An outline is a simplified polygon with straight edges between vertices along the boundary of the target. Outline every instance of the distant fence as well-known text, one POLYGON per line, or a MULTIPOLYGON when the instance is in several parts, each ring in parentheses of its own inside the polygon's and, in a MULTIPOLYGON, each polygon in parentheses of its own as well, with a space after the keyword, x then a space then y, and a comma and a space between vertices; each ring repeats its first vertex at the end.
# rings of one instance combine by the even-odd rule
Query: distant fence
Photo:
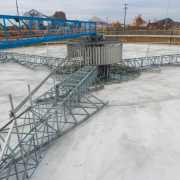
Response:
POLYGON ((180 35, 180 30, 126 30, 125 32, 122 30, 106 30, 98 29, 100 30, 96 30, 100 33, 107 35, 180 35))

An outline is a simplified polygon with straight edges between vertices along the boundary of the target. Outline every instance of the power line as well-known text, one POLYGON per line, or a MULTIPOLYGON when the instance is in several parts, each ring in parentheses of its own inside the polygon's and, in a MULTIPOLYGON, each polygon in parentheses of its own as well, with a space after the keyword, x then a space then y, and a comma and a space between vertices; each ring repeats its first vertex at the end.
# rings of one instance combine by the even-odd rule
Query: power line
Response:
POLYGON ((126 29, 126 18, 127 14, 128 4, 126 2, 124 5, 124 33, 126 29))

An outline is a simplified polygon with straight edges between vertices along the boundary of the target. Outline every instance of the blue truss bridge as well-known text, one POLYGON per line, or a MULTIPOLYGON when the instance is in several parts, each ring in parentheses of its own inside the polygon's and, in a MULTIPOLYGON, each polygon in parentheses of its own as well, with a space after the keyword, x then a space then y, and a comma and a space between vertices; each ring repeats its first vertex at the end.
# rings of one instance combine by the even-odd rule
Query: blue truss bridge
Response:
POLYGON ((96 24, 97 23, 88 21, 70 20, 62 20, 54 18, 46 18, 21 16, 5 15, 0 15, 0 49, 11 48, 15 48, 17 47, 31 45, 40 43, 70 39, 78 38, 82 36, 87 36, 96 35, 96 24))

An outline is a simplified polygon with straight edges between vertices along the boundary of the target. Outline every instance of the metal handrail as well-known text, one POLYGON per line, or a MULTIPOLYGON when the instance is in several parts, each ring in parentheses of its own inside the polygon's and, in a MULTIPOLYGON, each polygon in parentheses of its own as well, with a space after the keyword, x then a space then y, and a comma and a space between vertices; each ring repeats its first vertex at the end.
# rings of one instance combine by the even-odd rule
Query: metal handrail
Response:
POLYGON ((146 56, 132 58, 126 58, 122 60, 124 61, 131 61, 143 59, 151 59, 155 58, 168 57, 175 57, 179 56, 180 58, 180 54, 169 54, 165 55, 153 56, 148 56, 144 57, 146 56))
MULTIPOLYGON (((11 119, 11 121, 7 123, 4 127, 0 129, 0 131, 3 131, 6 127, 10 125, 10 130, 9 128, 8 134, 5 140, 4 145, 0 154, 0 161, 2 160, 3 156, 9 141, 10 140, 12 131, 14 126, 15 120, 16 119, 17 119, 23 115, 25 113, 26 113, 29 108, 28 108, 19 115, 15 118, 11 119)), ((76 87, 72 88, 75 89, 69 93, 62 102, 61 105, 65 104, 77 89, 78 88, 83 85, 86 80, 96 71, 96 69, 94 66, 93 69, 87 73, 87 75, 81 80, 80 81, 76 86, 76 87)), ((14 114, 18 112, 24 105, 29 99, 31 97, 27 96, 14 110, 13 112, 14 114)), ((32 91, 31 96, 42 86, 40 85, 43 85, 48 78, 48 77, 54 72, 50 73, 50 75, 49 75, 32 91)))
MULTIPOLYGON (((8 135, 6 136, 4 146, 2 147, 2 151, 0 153, 0 162, 2 158, 5 150, 6 150, 7 145, 10 139, 13 128, 14 127, 15 119, 13 116, 10 121, 3 126, 0 130, 0 132, 4 130, 4 129, 10 125, 11 126, 8 132, 8 135)), ((67 59, 65 57, 64 61, 59 64, 55 71, 52 72, 45 78, 44 79, 39 85, 32 90, 30 94, 31 94, 31 98, 43 85, 56 71, 67 59)), ((15 114, 26 104, 30 97, 30 95, 28 95, 28 96, 24 98, 24 99, 21 103, 17 105, 15 109, 14 108, 13 113, 11 110, 11 113, 15 114)), ((21 114, 21 115, 25 113, 26 112, 28 108, 22 113, 21 114)), ((16 117, 17 118, 20 116, 16 117)))

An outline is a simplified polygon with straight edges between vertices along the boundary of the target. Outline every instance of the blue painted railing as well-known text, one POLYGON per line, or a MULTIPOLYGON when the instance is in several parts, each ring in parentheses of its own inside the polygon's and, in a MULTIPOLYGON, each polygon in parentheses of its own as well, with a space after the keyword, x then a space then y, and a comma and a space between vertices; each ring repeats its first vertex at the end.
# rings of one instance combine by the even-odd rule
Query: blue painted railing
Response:
POLYGON ((96 24, 97 23, 88 21, 70 20, 63 20, 52 18, 44 18, 34 17, 18 16, 4 15, 0 15, 0 49, 20 47, 21 46, 31 45, 45 42, 65 40, 66 39, 71 39, 78 38, 82 36, 88 36, 95 35, 96 33, 96 24))

